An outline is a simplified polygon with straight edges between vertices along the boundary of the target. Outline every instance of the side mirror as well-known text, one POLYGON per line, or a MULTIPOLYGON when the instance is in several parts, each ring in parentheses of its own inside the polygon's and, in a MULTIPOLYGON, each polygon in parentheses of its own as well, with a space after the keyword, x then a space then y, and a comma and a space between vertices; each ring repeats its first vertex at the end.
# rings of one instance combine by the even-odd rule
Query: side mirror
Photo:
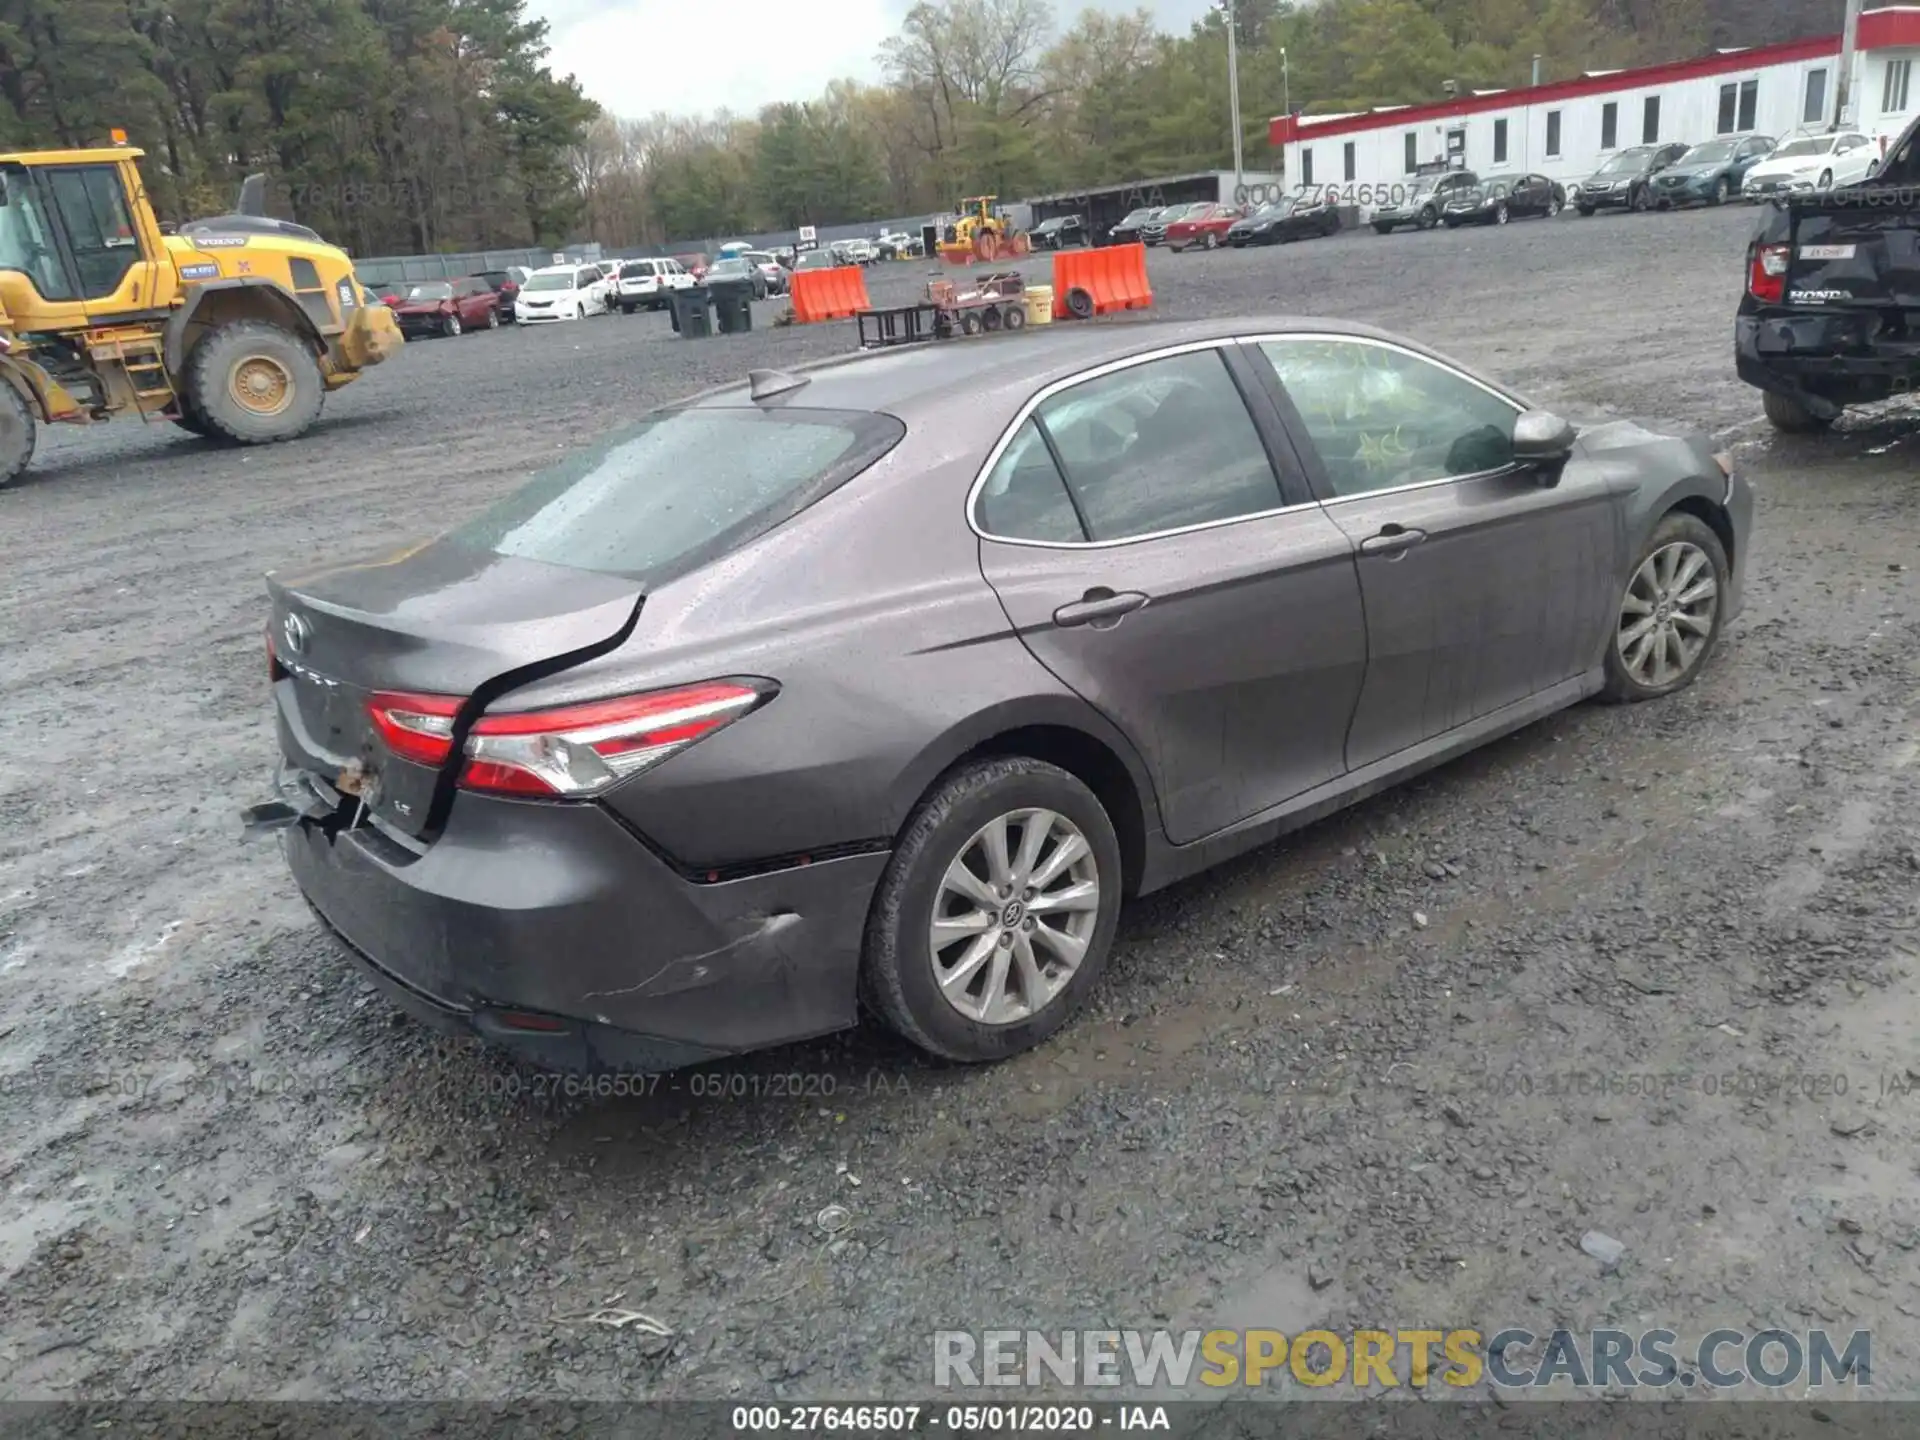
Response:
POLYGON ((1530 410, 1516 417, 1512 434, 1512 455, 1515 463, 1534 468, 1542 485, 1557 484, 1561 469, 1571 456, 1577 436, 1576 428, 1558 415, 1542 410, 1530 410))

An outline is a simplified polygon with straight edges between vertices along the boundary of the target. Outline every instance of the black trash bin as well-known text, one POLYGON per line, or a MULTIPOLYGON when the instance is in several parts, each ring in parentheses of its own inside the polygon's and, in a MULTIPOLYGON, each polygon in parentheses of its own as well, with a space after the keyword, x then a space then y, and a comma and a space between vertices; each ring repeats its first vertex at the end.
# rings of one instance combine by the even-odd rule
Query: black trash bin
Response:
POLYGON ((702 285, 672 290, 670 294, 669 305, 672 328, 684 338, 707 338, 713 333, 710 306, 710 291, 702 285))
POLYGON ((710 287, 719 332, 723 334, 745 333, 752 330, 751 302, 753 293, 751 285, 729 284, 715 284, 710 287))

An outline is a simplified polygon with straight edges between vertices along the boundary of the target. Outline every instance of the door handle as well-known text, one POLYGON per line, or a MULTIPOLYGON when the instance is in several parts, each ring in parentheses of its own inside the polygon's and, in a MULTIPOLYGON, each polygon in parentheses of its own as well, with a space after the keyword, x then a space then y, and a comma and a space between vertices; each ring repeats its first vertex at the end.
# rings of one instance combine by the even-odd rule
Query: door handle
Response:
POLYGON ((1427 532, 1416 528, 1404 527, 1396 523, 1387 523, 1376 534, 1361 542, 1359 549, 1363 556, 1395 558, 1427 539, 1427 532))
POLYGON ((1063 628, 1084 625, 1106 628, 1102 623, 1112 624, 1148 603, 1149 597, 1141 592, 1115 592, 1104 587, 1094 587, 1086 592, 1080 601, 1061 606, 1052 613, 1055 624, 1063 628))

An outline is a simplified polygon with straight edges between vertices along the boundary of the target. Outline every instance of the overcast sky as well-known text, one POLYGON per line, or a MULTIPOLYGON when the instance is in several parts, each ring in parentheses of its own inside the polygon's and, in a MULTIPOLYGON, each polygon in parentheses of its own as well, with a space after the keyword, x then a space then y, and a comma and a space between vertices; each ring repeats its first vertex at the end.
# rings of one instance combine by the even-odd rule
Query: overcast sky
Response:
MULTIPOLYGON (((529 0, 529 13, 549 21, 552 69, 577 76, 588 96, 619 117, 639 118, 658 112, 710 112, 723 107, 749 116, 769 102, 812 99, 836 78, 879 79, 876 54, 882 41, 894 32, 913 0, 735 0, 714 9, 667 0, 529 0)), ((1208 0, 1147 0, 1163 29, 1182 33, 1206 8, 1208 0)), ((1119 12, 1135 8, 1124 0, 1055 0, 1056 16, 1065 21, 1088 3, 1119 12)))

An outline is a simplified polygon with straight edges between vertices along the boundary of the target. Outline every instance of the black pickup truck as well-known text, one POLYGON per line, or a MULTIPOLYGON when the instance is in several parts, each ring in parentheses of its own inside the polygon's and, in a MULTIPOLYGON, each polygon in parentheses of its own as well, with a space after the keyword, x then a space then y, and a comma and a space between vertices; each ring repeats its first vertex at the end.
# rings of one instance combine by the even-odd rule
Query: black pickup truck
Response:
POLYGON ((1890 146, 1884 162, 1868 180, 1828 191, 1797 194, 1767 202, 1748 250, 1746 287, 1735 317, 1736 366, 1741 379, 1762 390, 1767 418, 1781 431, 1825 429, 1848 406, 1872 403, 1920 388, 1920 144, 1917 120, 1890 146))

